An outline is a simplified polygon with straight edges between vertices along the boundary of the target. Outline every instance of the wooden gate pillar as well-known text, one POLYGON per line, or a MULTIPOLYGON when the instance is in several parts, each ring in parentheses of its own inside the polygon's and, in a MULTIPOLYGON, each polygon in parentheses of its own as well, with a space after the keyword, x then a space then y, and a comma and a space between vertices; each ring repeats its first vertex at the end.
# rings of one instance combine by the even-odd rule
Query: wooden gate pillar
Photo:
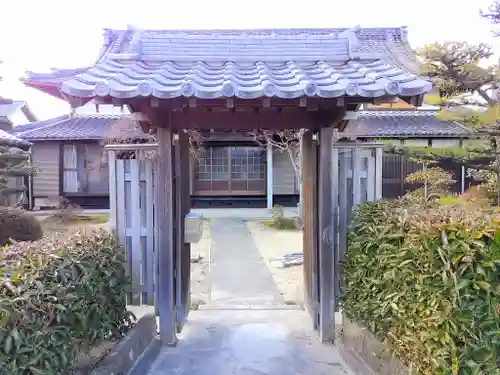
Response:
POLYGON ((177 138, 174 143, 174 191, 175 197, 174 202, 175 219, 174 217, 175 239, 174 261, 175 267, 174 280, 175 290, 175 311, 176 331, 180 332, 188 315, 190 307, 190 255, 191 245, 185 242, 185 217, 189 212, 191 207, 190 194, 190 152, 189 135, 182 131, 178 133, 177 138))
POLYGON ((332 126, 321 128, 319 134, 318 182, 318 207, 316 213, 318 216, 318 231, 319 285, 320 293, 319 297, 320 307, 319 332, 320 338, 322 342, 326 342, 330 341, 334 338, 335 312, 336 297, 334 280, 336 271, 338 271, 337 246, 337 209, 338 189, 337 185, 338 173, 338 164, 334 167, 333 158, 333 142, 334 128, 332 126))
POLYGON ((307 131, 303 135, 300 147, 301 161, 302 197, 303 201, 301 203, 303 215, 303 252, 304 260, 303 267, 304 293, 305 307, 311 317, 314 329, 318 329, 319 325, 319 297, 317 243, 318 239, 317 226, 317 213, 318 209, 317 200, 317 146, 312 131, 307 131))
POLYGON ((158 146, 157 153, 158 161, 157 166, 156 203, 157 207, 156 220, 156 234, 158 237, 157 260, 157 303, 159 315, 159 327, 160 339, 164 345, 173 345, 177 342, 175 326, 175 315, 174 311, 175 305, 174 276, 174 219, 173 200, 174 196, 173 181, 173 172, 174 168, 173 157, 173 135, 171 130, 163 128, 157 128, 157 140, 158 146))

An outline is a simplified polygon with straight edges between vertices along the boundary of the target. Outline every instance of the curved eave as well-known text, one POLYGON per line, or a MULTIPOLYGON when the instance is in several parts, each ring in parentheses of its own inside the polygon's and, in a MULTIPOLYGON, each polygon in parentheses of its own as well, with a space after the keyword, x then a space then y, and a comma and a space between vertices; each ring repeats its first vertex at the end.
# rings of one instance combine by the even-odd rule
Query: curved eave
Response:
POLYGON ((252 99, 267 97, 290 99, 302 97, 336 98, 346 96, 373 98, 389 96, 412 97, 421 95, 431 90, 432 83, 380 60, 357 61, 350 60, 343 64, 321 61, 307 64, 289 61, 276 66, 260 62, 247 65, 228 62, 218 67, 209 66, 202 61, 193 62, 188 66, 169 61, 152 65, 139 61, 107 61, 96 66, 61 83, 61 91, 70 96, 80 98, 107 97, 122 99, 152 96, 161 99, 188 97, 203 99, 231 98, 252 99))
POLYGON ((59 84, 33 82, 25 80, 23 82, 25 86, 36 89, 50 95, 59 99, 66 100, 65 95, 61 92, 59 84))

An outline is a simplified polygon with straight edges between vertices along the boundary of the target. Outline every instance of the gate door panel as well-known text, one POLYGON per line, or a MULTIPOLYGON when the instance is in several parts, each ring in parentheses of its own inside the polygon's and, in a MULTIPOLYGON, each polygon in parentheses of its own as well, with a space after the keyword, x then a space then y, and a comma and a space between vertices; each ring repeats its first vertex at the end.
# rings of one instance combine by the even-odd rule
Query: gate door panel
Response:
POLYGON ((175 310, 176 329, 179 334, 181 332, 190 310, 190 244, 185 242, 185 218, 190 210, 190 171, 189 166, 190 162, 189 141, 187 133, 180 133, 174 145, 174 189, 175 193, 174 202, 174 208, 175 212, 174 217, 175 224, 174 237, 174 278, 175 310))

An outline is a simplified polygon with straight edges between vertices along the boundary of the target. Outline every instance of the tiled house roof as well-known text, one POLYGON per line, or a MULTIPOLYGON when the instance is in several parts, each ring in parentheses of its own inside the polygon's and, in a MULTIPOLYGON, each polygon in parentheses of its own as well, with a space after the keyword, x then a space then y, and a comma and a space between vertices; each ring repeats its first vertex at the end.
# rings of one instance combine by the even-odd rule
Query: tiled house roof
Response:
POLYGON ((346 132, 367 138, 401 137, 443 137, 441 138, 469 137, 472 133, 463 126, 453 121, 442 121, 437 116, 438 112, 430 110, 423 111, 413 110, 403 110, 383 111, 378 110, 374 111, 359 111, 357 120, 350 121, 346 128, 346 132))
POLYGON ((249 30, 105 30, 104 41, 99 58, 93 66, 71 70, 60 70, 45 74, 28 73, 25 82, 28 86, 56 88, 66 95, 83 98, 100 97, 130 98, 141 96, 151 96, 159 98, 196 97, 204 99, 234 97, 249 99, 263 97, 293 98, 306 96, 330 98, 344 96, 381 97, 387 95, 396 95, 409 97, 423 94, 431 89, 431 83, 417 76, 418 72, 418 63, 408 43, 406 28, 358 28, 351 29, 273 29, 249 30))
POLYGON ((19 138, 2 130, 0 130, 0 146, 12 146, 25 148, 23 147, 28 147, 32 144, 31 143, 25 140, 19 138))
POLYGON ((7 118, 18 110, 19 110, 25 105, 25 101, 17 101, 0 99, 0 118, 7 118))
POLYGON ((122 116, 116 115, 65 115, 53 119, 14 127, 11 134, 29 141, 66 140, 93 140, 116 139, 124 139, 143 138, 147 136, 143 133, 138 124, 134 123, 122 116))
MULTIPOLYGON (((17 126, 11 131, 11 135, 31 142, 51 140, 81 140, 144 139, 151 136, 143 133, 138 124, 126 119, 126 116, 97 114, 95 115, 67 115, 44 121, 17 126)), ((355 134, 362 138, 406 137, 410 138, 427 137, 448 137, 452 138, 467 137, 471 135, 469 130, 457 123, 449 121, 438 120, 436 111, 424 111, 408 110, 386 111, 376 111, 362 111, 358 113, 358 118, 349 122, 345 131, 350 134, 355 134)))
POLYGON ((36 121, 36 118, 28 107, 26 102, 24 101, 5 99, 0 98, 0 121, 9 121, 9 117, 14 114, 18 111, 23 111, 26 115, 27 119, 31 121, 36 121))

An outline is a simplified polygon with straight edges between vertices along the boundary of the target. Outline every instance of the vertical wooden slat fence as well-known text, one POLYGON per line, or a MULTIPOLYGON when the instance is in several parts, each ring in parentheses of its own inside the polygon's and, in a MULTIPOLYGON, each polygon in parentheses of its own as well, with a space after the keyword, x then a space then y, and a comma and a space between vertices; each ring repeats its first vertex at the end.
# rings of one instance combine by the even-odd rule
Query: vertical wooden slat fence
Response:
MULTIPOLYGON (((383 144, 373 143, 355 143, 339 142, 334 145, 332 160, 333 176, 337 179, 333 193, 336 197, 332 200, 336 203, 334 210, 338 220, 334 229, 337 234, 335 244, 335 251, 340 262, 344 259, 347 249, 348 227, 354 210, 362 203, 382 199, 383 144)), ((337 269, 334 273, 335 295, 337 299, 335 307, 338 311, 338 299, 340 295, 341 279, 341 269, 337 269)))
POLYGON ((120 245, 125 248, 128 260, 127 265, 127 272, 131 279, 132 291, 129 295, 127 303, 133 305, 155 305, 155 253, 157 246, 157 237, 155 233, 155 214, 154 210, 155 194, 155 175, 154 171, 156 144, 120 144, 105 146, 108 153, 110 192, 110 223, 120 245))

